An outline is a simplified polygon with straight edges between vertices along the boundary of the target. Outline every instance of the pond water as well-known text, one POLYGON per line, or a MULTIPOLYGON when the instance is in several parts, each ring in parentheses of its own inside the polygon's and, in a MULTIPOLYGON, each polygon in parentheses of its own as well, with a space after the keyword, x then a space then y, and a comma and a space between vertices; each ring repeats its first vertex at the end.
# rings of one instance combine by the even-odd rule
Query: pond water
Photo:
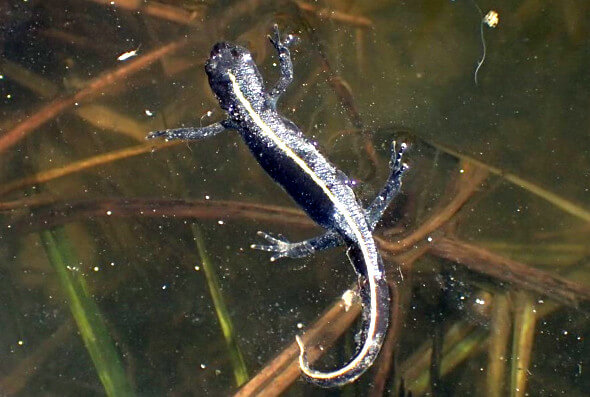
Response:
POLYGON ((570 0, 556 3, 460 0, 425 2, 182 1, 5 1, 0 7, 3 52, 0 61, 0 386, 1 395, 140 395, 391 395, 581 396, 589 394, 590 280, 590 92, 589 2, 570 0), (301 39, 292 49, 295 77, 278 106, 355 184, 359 201, 369 203, 387 178, 392 140, 411 145, 404 159, 409 165, 401 190, 375 231, 392 291, 391 322, 379 360, 356 382, 341 389, 319 389, 300 380, 295 335, 314 335, 312 342, 320 356, 314 368, 340 368, 355 352, 359 304, 345 311, 340 296, 357 281, 343 248, 328 250, 307 258, 270 261, 270 253, 250 249, 263 230, 296 242, 322 233, 258 165, 238 135, 232 131, 198 142, 145 141, 150 130, 207 125, 225 118, 208 85, 204 64, 214 43, 225 39, 249 47, 267 83, 278 79, 277 57, 267 37, 274 24, 301 39), (497 13, 497 26, 488 17, 497 13))

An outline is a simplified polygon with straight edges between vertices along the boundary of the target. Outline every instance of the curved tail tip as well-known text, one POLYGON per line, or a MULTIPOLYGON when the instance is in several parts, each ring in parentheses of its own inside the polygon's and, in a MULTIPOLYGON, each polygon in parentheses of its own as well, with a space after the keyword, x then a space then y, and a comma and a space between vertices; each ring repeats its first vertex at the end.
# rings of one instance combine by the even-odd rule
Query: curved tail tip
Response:
POLYGON ((300 354, 303 353, 304 349, 304 346, 301 337, 298 335, 296 335, 295 338, 298 345, 300 349, 300 354))
POLYGON ((299 347, 300 351, 300 360, 304 358, 305 354, 304 349, 305 351, 304 345, 302 339, 299 335, 296 335, 296 341, 299 347))
POLYGON ((299 335, 296 335, 296 341, 300 349, 299 360, 300 367, 303 372, 306 373, 310 372, 309 364, 308 363, 306 358, 305 349, 302 339, 299 335))

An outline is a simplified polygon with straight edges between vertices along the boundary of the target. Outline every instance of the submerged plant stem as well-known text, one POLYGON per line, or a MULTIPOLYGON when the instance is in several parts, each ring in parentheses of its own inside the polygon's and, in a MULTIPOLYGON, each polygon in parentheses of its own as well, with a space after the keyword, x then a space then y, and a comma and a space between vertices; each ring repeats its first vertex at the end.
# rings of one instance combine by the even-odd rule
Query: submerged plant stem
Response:
POLYGON ((549 202, 562 210, 587 222, 590 222, 590 211, 566 199, 559 195, 541 187, 514 174, 505 171, 499 168, 486 164, 471 157, 460 153, 448 147, 431 142, 428 142, 438 149, 443 151, 460 159, 472 163, 485 169, 491 173, 497 175, 510 182, 549 202))
POLYGON ((486 396, 493 397, 499 397, 505 394, 505 385, 506 369, 508 357, 507 351, 510 340, 510 332, 511 328, 510 317, 510 303, 508 298, 504 292, 499 292, 494 295, 492 314, 491 315, 490 334, 488 344, 488 367, 486 379, 486 396))
POLYGON ((41 232, 41 239, 50 262, 56 273, 81 337, 94 365, 107 396, 111 397, 122 396, 134 396, 133 391, 127 379, 125 371, 114 343, 110 336, 99 309, 91 297, 82 274, 68 270, 67 263, 78 263, 69 246, 68 238, 60 230, 54 231, 45 230, 41 232))
POLYGON ((49 102, 4 133, 0 137, 0 152, 4 151, 16 144, 28 134, 39 127, 77 104, 100 94, 114 83, 142 70, 164 56, 172 53, 187 44, 189 40, 184 39, 170 43, 146 53, 136 59, 114 69, 104 73, 89 82, 87 86, 73 95, 57 98, 49 102))
POLYGON ((102 154, 70 163, 64 166, 43 171, 33 175, 10 182, 0 186, 0 196, 21 188, 36 184, 47 182, 64 176, 82 171, 89 168, 111 163, 118 160, 127 158, 146 153, 158 148, 158 149, 182 144, 182 140, 181 141, 167 142, 158 144, 148 143, 102 154))
POLYGON ((237 386, 240 386, 249 379, 246 365, 241 351, 238 344, 234 327, 222 293, 219 279, 213 267, 210 259, 206 251, 205 245, 201 231, 197 225, 193 223, 191 228, 197 247, 200 258, 216 313, 228 350, 233 369, 234 376, 237 386))
POLYGON ((529 293, 524 291, 520 291, 516 293, 515 303, 517 302, 515 310, 513 344, 512 354, 511 385, 510 395, 516 397, 529 395, 526 391, 531 357, 534 341, 536 325, 536 315, 533 300, 529 293))
MULTIPOLYGON (((488 331, 460 321, 454 324, 445 334, 443 338, 444 342, 440 367, 440 375, 443 377, 449 373, 467 359, 481 350, 488 335, 488 331)), ((429 389, 430 375, 429 362, 431 357, 432 347, 432 343, 429 341, 419 348, 410 358, 400 365, 400 370, 407 389, 412 391, 413 395, 422 395, 429 389)))

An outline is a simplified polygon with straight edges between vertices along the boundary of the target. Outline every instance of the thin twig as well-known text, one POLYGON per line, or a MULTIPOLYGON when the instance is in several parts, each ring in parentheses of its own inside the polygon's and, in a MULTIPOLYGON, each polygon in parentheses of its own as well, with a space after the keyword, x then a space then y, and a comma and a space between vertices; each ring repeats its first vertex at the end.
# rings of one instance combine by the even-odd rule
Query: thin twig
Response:
POLYGON ((334 9, 325 8, 321 8, 315 5, 301 1, 293 1, 301 10, 313 13, 320 19, 328 19, 339 22, 362 28, 370 28, 374 25, 371 19, 358 15, 345 13, 334 9))
POLYGON ((149 152, 157 148, 163 148, 171 146, 175 146, 184 143, 181 141, 171 141, 155 144, 152 142, 102 154, 82 160, 69 163, 66 166, 42 171, 36 174, 14 181, 0 185, 0 197, 8 193, 32 185, 46 182, 94 167, 149 152))
POLYGON ((400 292, 396 282, 390 282, 390 293, 391 297, 390 314, 391 323, 388 328, 387 334, 380 352, 376 367, 376 371, 369 396, 375 397, 384 395, 385 387, 387 382, 392 375, 392 371, 394 360, 394 355, 396 347, 401 331, 402 321, 400 317, 400 292))
POLYGON ((437 148, 462 160, 467 161, 487 170, 491 173, 500 176, 504 179, 528 191, 533 194, 546 200, 564 211, 585 221, 590 223, 590 211, 546 189, 507 171, 487 164, 470 157, 443 145, 430 142, 429 143, 437 148))
POLYGON ((301 15, 302 22, 307 25, 308 34, 320 58, 322 67, 327 76, 327 81, 333 90, 340 102, 341 106, 345 109, 349 119, 356 130, 360 131, 363 138, 363 148, 370 162, 371 168, 365 178, 369 179, 375 174, 378 162, 376 152, 373 143, 364 127, 364 124, 356 103, 352 90, 342 77, 337 74, 332 66, 325 49, 322 43, 315 33, 309 22, 301 15))
POLYGON ((590 289, 584 285, 549 273, 503 257, 473 245, 454 239, 442 237, 434 239, 430 245, 430 253, 442 258, 467 266, 470 270, 510 283, 515 286, 544 295, 564 304, 578 309, 581 304, 590 304, 590 289))
POLYGON ((90 81, 87 86, 73 95, 56 99, 43 106, 37 111, 13 127, 8 131, 0 136, 0 151, 1 153, 17 143, 28 134, 48 121, 54 118, 68 109, 73 107, 83 101, 98 95, 110 85, 139 71, 145 68, 162 57, 180 49, 188 43, 188 39, 182 39, 163 46, 136 58, 128 62, 113 70, 105 72, 96 78, 90 81))
POLYGON ((182 24, 191 24, 196 21, 202 20, 205 16, 204 12, 195 10, 189 11, 182 8, 153 1, 148 2, 136 0, 118 0, 114 2, 110 0, 92 0, 98 3, 107 5, 110 7, 114 6, 132 11, 137 11, 153 17, 182 24))
POLYGON ((465 167, 465 171, 461 177, 457 193, 449 203, 442 209, 421 225, 408 236, 395 242, 389 241, 382 238, 377 238, 380 248, 395 253, 403 251, 424 240, 430 234, 441 227, 451 219, 477 190, 488 175, 486 171, 479 167, 465 167))
POLYGON ((108 199, 83 200, 60 202, 44 200, 25 202, 26 207, 17 206, 23 204, 22 200, 10 202, 0 203, 0 209, 7 211, 15 211, 21 208, 27 211, 22 219, 15 217, 12 223, 12 230, 27 231, 47 228, 70 222, 75 219, 100 216, 117 217, 155 217, 160 218, 167 217, 177 219, 248 219, 293 226, 311 228, 318 227, 299 209, 253 203, 230 201, 194 200, 177 199, 173 200, 132 198, 106 198, 108 199), (35 211, 35 216, 31 217, 29 211, 35 211))
MULTIPOLYGON (((22 225, 14 225, 13 230, 40 228, 45 228, 71 221, 74 218, 93 216, 106 216, 169 217, 179 219, 187 218, 206 219, 250 219, 308 228, 312 228, 316 225, 299 209, 232 201, 135 199, 80 200, 59 205, 54 202, 29 203, 26 211, 37 210, 35 217, 27 216, 22 225), (40 204, 45 210, 39 210, 40 204), (30 223, 33 218, 35 223, 30 223)), ((590 300, 590 290, 586 286, 506 258, 470 244, 445 237, 437 237, 426 246, 431 254, 465 265, 471 270, 550 297, 569 306, 577 307, 590 300)), ((17 210, 22 203, 17 202, 0 203, 0 208, 7 210, 17 210)))
MULTIPOLYGON (((235 397, 256 396, 277 396, 286 390, 299 376, 300 372, 298 360, 299 350, 297 343, 293 342, 268 364, 253 378, 235 394, 235 397)), ((325 351, 348 329, 361 312, 361 307, 359 303, 354 301, 350 307, 346 308, 342 300, 339 300, 308 329, 303 336, 303 342, 306 347, 310 361, 317 359, 322 352, 316 347, 319 341, 325 351)))

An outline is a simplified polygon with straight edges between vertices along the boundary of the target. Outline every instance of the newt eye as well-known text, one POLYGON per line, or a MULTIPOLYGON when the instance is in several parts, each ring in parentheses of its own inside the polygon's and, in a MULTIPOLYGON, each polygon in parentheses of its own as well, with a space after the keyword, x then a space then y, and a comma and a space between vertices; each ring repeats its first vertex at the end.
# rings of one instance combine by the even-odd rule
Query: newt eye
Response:
POLYGON ((236 50, 238 49, 233 48, 232 50, 231 48, 231 52, 230 50, 232 56, 235 57, 239 57, 240 55, 238 51, 236 50))

